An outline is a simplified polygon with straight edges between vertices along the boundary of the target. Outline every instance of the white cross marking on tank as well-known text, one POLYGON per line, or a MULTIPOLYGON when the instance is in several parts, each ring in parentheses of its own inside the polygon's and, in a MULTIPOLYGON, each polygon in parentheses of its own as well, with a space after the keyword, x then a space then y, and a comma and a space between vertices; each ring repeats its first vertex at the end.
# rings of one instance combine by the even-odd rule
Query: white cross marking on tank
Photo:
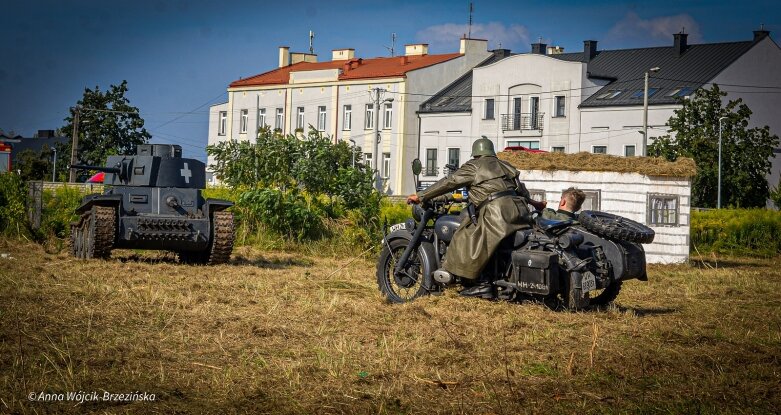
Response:
POLYGON ((188 163, 184 162, 184 168, 179 170, 181 174, 185 179, 185 181, 188 185, 190 177, 192 177, 192 173, 188 166, 188 163))

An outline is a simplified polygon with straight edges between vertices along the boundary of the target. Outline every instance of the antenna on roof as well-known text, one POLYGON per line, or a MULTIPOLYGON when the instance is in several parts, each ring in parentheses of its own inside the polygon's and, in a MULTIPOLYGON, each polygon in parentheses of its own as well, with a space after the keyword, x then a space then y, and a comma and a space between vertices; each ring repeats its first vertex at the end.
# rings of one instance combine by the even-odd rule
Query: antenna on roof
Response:
POLYGON ((472 39, 471 38, 472 19, 473 13, 473 3, 474 2, 470 1, 469 6, 469 11, 468 30, 468 38, 472 39))
POLYGON ((309 50, 310 54, 313 54, 313 43, 315 35, 315 33, 314 32, 310 30, 309 33, 309 50))
POLYGON ((761 23, 760 26, 760 30, 764 30, 764 23, 761 23))
POLYGON ((391 54, 391 57, 396 56, 394 55, 396 38, 396 33, 392 33, 391 36, 391 38, 392 42, 390 47, 386 46, 384 47, 389 50, 391 54))

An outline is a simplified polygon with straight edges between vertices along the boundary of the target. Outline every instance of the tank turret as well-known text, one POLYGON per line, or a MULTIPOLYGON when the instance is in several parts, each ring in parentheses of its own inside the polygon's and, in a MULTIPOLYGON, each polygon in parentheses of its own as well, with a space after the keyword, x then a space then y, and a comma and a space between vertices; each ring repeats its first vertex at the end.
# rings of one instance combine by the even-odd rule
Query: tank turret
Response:
POLYGON ((177 251, 182 262, 197 263, 219 263, 228 261, 233 245, 233 214, 224 210, 233 205, 228 201, 203 198, 201 191, 205 186, 205 164, 199 160, 182 158, 181 146, 166 144, 143 144, 137 146, 136 154, 109 156, 105 166, 74 165, 70 168, 104 171, 104 193, 86 196, 76 212, 81 215, 80 221, 72 224, 71 242, 74 255, 81 258, 108 257, 112 248, 153 249, 177 251))

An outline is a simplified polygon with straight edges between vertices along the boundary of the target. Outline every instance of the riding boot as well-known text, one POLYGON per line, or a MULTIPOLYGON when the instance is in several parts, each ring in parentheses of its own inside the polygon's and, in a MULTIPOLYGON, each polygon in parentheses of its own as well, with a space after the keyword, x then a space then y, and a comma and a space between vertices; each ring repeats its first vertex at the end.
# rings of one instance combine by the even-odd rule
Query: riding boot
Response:
MULTIPOLYGON (((460 291, 459 294, 463 296, 477 297, 487 299, 492 299, 496 297, 494 288, 489 279, 481 275, 479 279, 471 286, 460 291)), ((462 285, 464 280, 462 279, 462 285)))

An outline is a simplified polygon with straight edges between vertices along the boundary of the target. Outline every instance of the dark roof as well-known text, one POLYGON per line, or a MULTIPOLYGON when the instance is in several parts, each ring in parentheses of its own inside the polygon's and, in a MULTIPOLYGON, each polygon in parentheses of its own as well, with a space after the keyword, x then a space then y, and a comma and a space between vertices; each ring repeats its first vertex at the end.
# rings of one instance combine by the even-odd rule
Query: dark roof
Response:
POLYGON ((56 143, 64 143, 69 141, 70 137, 31 138, 20 138, 20 142, 16 143, 10 143, 12 147, 12 158, 14 158, 23 151, 29 149, 37 153, 42 151, 44 145, 48 146, 48 148, 53 148, 56 143))
MULTIPOLYGON (((681 97, 669 96, 678 88, 687 87, 696 90, 711 80, 754 45, 753 41, 689 45, 680 56, 676 55, 674 47, 658 47, 618 50, 608 50, 598 51, 596 55, 587 65, 587 71, 590 78, 606 79, 612 81, 591 95, 581 103, 581 107, 617 106, 624 105, 641 105, 643 101, 644 72, 653 67, 662 68, 657 72, 652 74, 649 83, 649 104, 673 104, 678 102, 681 97), (600 99, 599 97, 611 91, 623 91, 611 99, 600 99), (651 96, 652 88, 658 88, 651 96), (639 91, 639 98, 635 95, 639 91)), ((548 55, 554 58, 569 61, 584 61, 584 52, 548 55)))
MULTIPOLYGON (((419 109, 419 113, 465 112, 471 111, 472 82, 473 78, 471 69, 465 74, 427 100, 422 103, 419 109)), ((505 49, 492 50, 492 55, 477 65, 476 67, 486 66, 505 58, 513 55, 509 50, 505 49)))

